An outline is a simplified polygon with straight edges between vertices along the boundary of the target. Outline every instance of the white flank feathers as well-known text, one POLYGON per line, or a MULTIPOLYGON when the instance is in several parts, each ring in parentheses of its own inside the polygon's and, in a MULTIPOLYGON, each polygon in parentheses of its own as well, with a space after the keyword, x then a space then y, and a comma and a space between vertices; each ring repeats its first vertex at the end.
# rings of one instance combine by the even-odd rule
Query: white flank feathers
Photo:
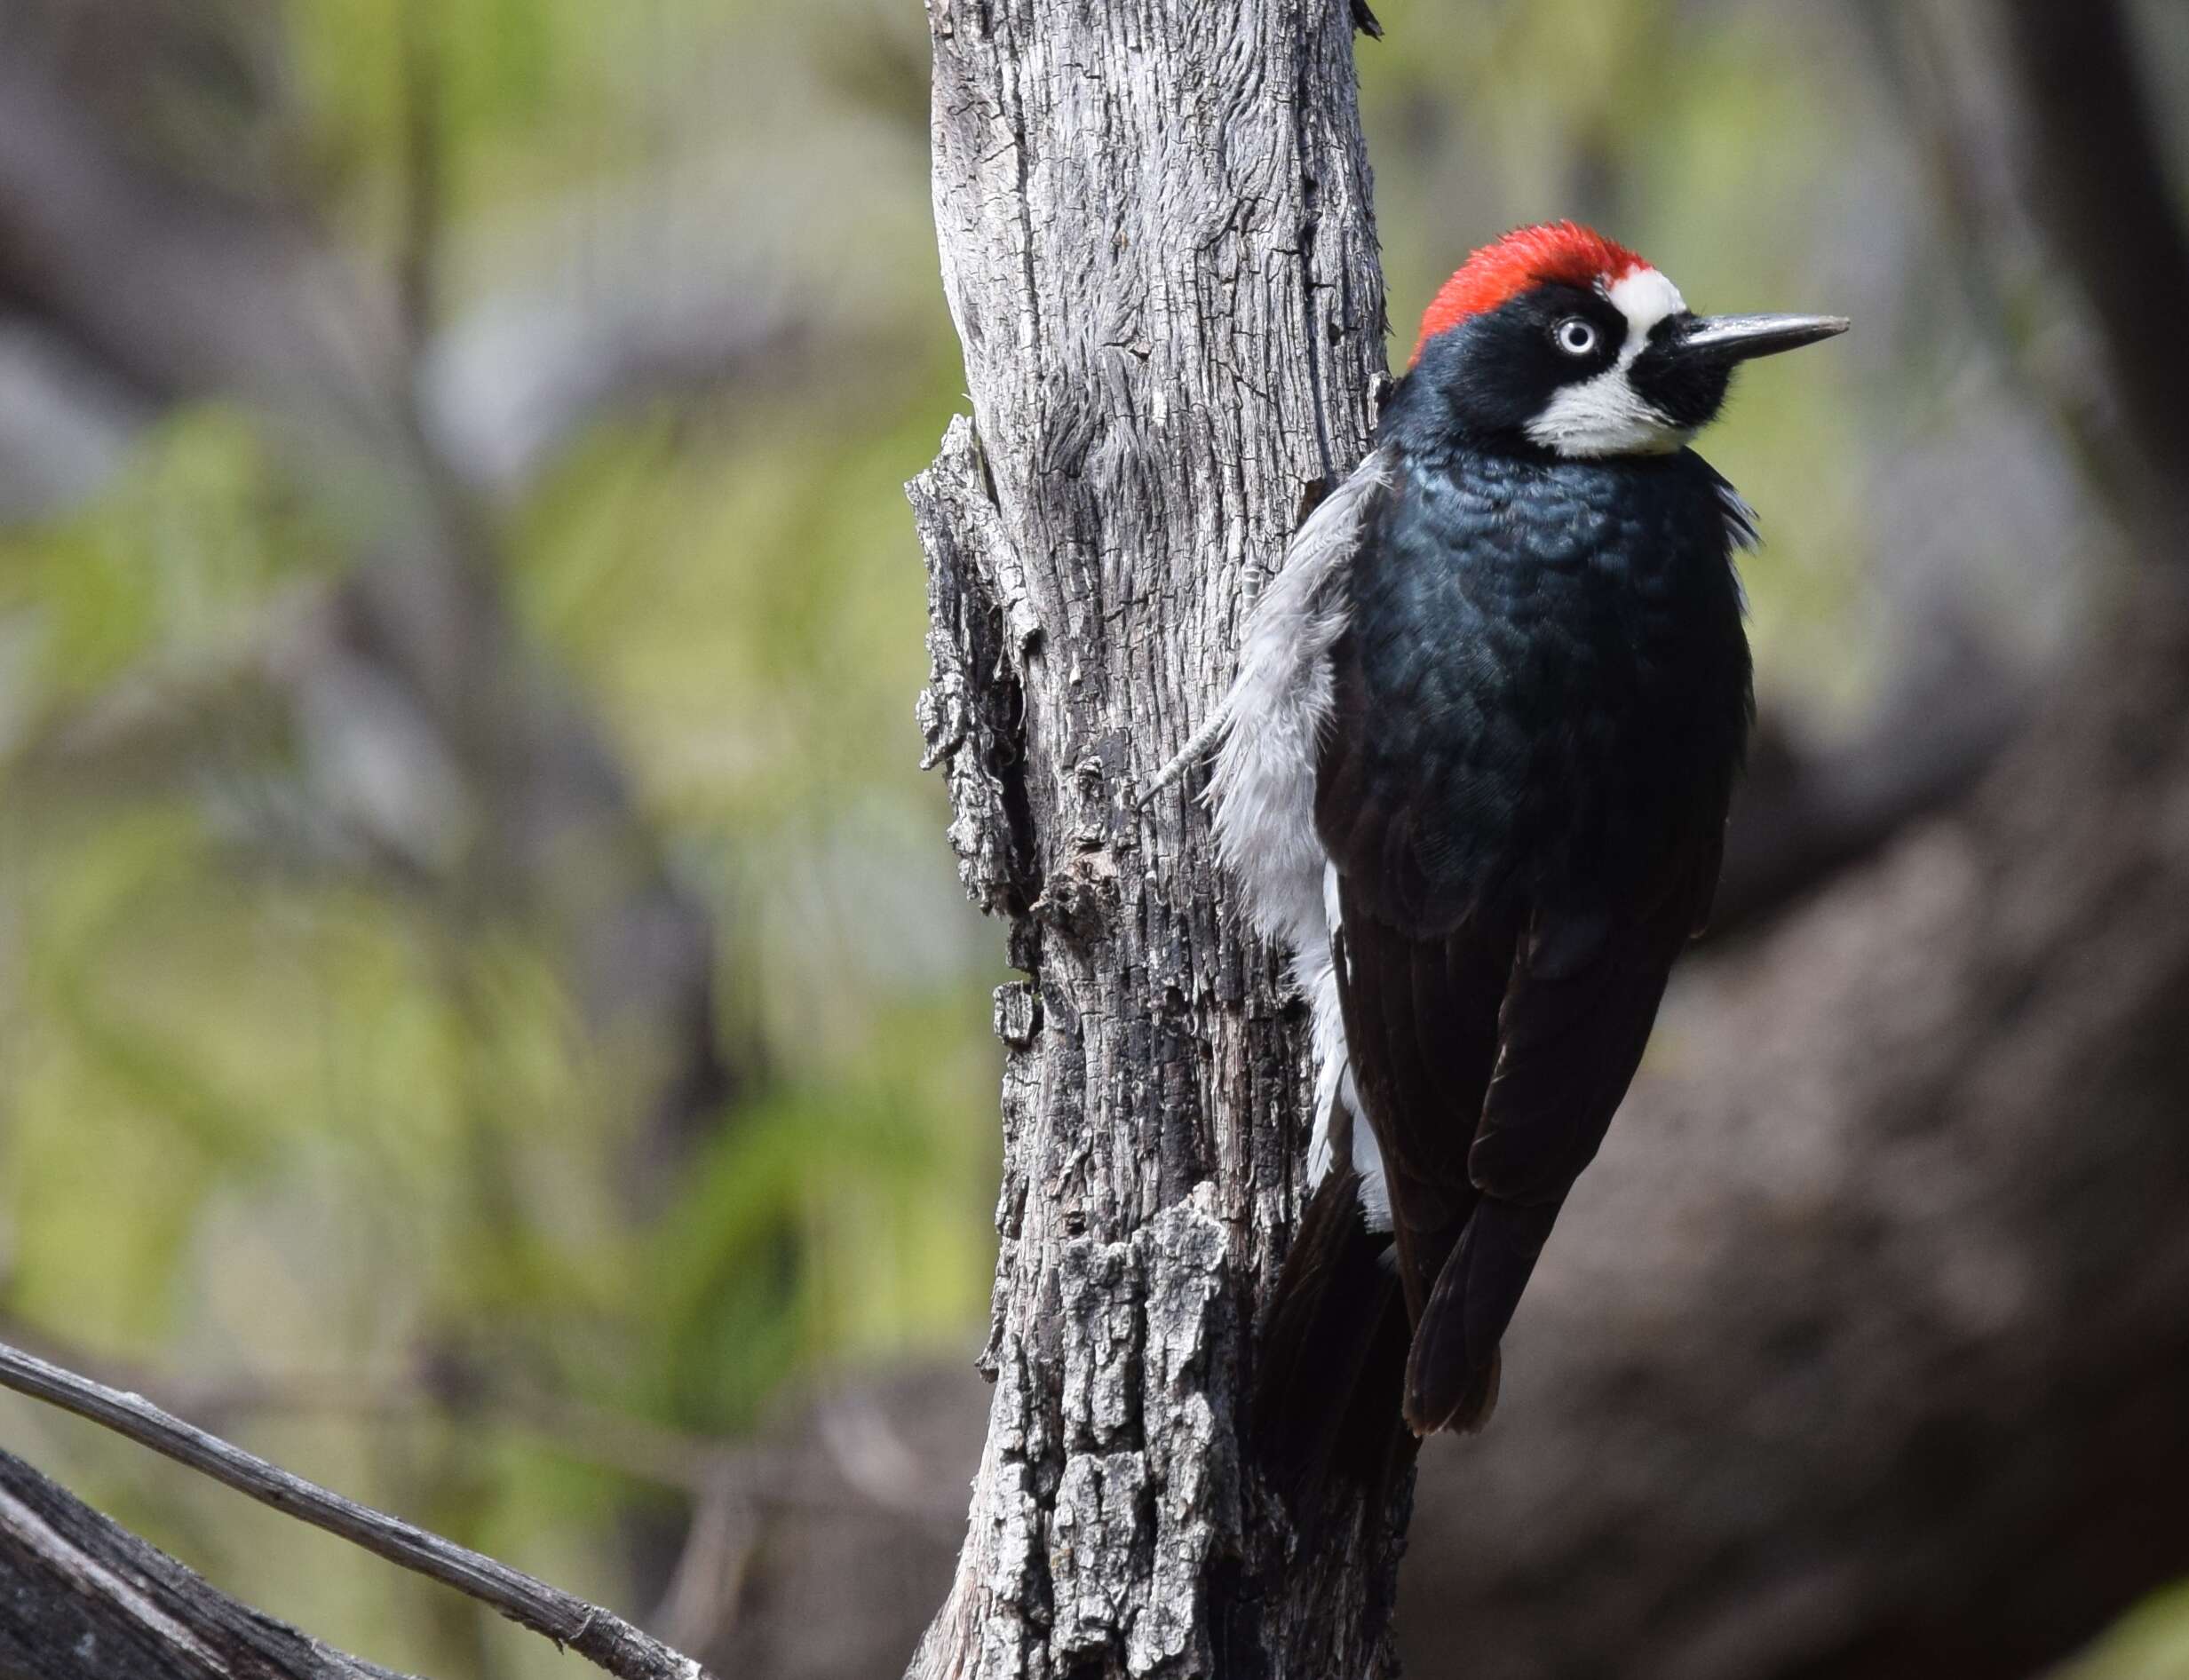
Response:
MULTIPOLYGON (((1346 624, 1344 592, 1331 588, 1357 552, 1374 495, 1390 484, 1392 462, 1380 451, 1365 460, 1302 526, 1249 618, 1235 681, 1216 715, 1154 785, 1161 786, 1215 739, 1222 739, 1209 790, 1220 860, 1243 888, 1256 928, 1289 948, 1293 985, 1310 1001, 1316 1064, 1316 1122, 1310 1150, 1310 1176, 1319 1183, 1335 1153, 1330 1121, 1340 1100, 1355 1115, 1331 939, 1338 922, 1335 874, 1314 827, 1315 767, 1334 700, 1328 653, 1346 624)), ((1352 1164, 1363 1173, 1362 1203, 1372 1229, 1389 1227, 1388 1201, 1373 1139, 1364 1121, 1352 1126, 1352 1164)))

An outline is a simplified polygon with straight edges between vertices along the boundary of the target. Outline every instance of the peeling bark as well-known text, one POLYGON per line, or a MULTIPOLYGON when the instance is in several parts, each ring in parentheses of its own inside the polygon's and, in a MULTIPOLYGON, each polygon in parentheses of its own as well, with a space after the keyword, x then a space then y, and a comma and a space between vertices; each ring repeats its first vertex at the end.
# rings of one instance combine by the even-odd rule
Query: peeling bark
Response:
POLYGON ((932 680, 920 709, 928 761, 948 775, 960 868, 973 901, 1008 921, 1010 960, 1029 978, 998 991, 995 1027, 1006 1046, 1002 1247, 984 1368, 996 1386, 956 1582, 911 1668, 917 1677, 1381 1673, 1396 1541, 1384 1519, 1343 1521, 1304 1557, 1242 1458, 1239 1403, 1252 1324, 1301 1193, 1303 1042, 1271 952, 1241 938, 1187 792, 1173 788, 1141 809, 1135 796, 1213 703, 1228 673, 1241 611, 1303 511, 1364 449, 1384 322, 1351 54, 1355 7, 1332 0, 1254 0, 1227 7, 932 0, 936 206, 946 289, 964 349, 972 408, 909 492, 930 570, 932 680))

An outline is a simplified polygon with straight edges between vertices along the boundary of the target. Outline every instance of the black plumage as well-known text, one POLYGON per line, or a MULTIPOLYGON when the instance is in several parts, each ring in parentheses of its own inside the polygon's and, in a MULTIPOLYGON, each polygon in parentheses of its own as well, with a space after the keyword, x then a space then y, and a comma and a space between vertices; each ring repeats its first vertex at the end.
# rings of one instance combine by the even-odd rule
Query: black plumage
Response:
MULTIPOLYGON (((1406 1392, 1406 1416, 1420 1430, 1479 1422, 1494 1392, 1496 1347, 1565 1195, 1594 1153, 1639 1058, 1674 956, 1706 915, 1718 866, 1725 815, 1750 713, 1750 672, 1721 479, 1692 451, 1587 462, 1451 440, 1399 449, 1399 474, 1352 572, 1350 626, 1334 653, 1336 709, 1318 771, 1317 826, 1340 878, 1344 953, 1339 983, 1357 1083, 1384 1151, 1403 1285, 1417 1327, 1406 1392)), ((1404 440, 1409 417, 1402 392, 1386 432, 1404 440)))
MULTIPOLYGON (((1419 1434, 1479 1427, 1497 1399, 1501 1343, 1570 1189, 1596 1154, 1644 1052, 1674 961, 1707 916, 1722 857, 1725 820, 1752 714, 1751 669, 1733 549, 1754 539, 1745 505, 1685 440, 1720 410, 1735 363, 1844 331, 1836 317, 1694 317, 1668 282, 1623 248, 1563 223, 1519 231, 1472 258, 1429 311, 1416 365, 1385 407, 1350 563, 1335 572, 1322 609, 1342 630, 1313 668, 1328 678, 1313 770, 1313 829, 1335 882, 1329 942, 1347 1082, 1325 1121, 1337 1167, 1313 1198, 1265 1328, 1256 1427, 1267 1460, 1312 1511, 1312 1486, 1335 1471, 1369 1486, 1373 1509, 1419 1434), (1363 1121, 1376 1150, 1348 1149, 1347 1131, 1363 1121)), ((1277 757, 1282 733, 1234 718, 1230 787, 1277 757)), ((1268 793, 1218 812, 1233 859, 1258 855, 1250 821, 1280 808, 1268 793)), ((1266 695, 1284 655, 1265 654, 1240 691, 1266 695)), ((1315 973, 1321 924, 1299 932, 1298 950, 1315 973)), ((1288 876, 1268 901, 1298 903, 1288 876)))

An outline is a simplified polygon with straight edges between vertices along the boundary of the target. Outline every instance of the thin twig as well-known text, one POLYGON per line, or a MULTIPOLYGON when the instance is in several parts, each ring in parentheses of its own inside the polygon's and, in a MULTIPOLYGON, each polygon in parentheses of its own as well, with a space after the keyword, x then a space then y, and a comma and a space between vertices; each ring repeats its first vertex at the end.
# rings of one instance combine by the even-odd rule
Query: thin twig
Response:
POLYGON ((0 1343, 0 1385, 52 1404, 114 1430, 292 1517, 340 1536, 404 1568, 434 1579, 489 1605, 515 1622, 554 1640, 623 1680, 708 1680, 702 1666, 604 1610, 472 1549, 321 1487, 174 1417, 140 1396, 115 1390, 0 1343))
POLYGON ((964 1520, 956 1479, 923 1495, 885 1483, 845 1459, 829 1407, 818 1407, 831 1476, 825 1476, 787 1449, 678 1430, 637 1415, 585 1403, 486 1372, 494 1362, 474 1352, 458 1397, 417 1375, 353 1370, 234 1371, 187 1375, 153 1369, 53 1335, 43 1327, 0 1308, 0 1342, 110 1388, 127 1388, 165 1409, 203 1418, 214 1434, 249 1420, 274 1417, 385 1423, 416 1422, 526 1435, 559 1455, 683 1494, 697 1504, 729 1481, 749 1506, 864 1521, 880 1512, 954 1527, 964 1520))

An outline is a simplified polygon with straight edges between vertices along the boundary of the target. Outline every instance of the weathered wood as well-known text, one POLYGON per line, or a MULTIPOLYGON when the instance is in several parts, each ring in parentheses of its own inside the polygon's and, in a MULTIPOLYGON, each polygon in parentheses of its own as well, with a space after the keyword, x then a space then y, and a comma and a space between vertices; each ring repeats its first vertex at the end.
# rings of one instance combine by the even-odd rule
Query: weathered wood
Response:
MULTIPOLYGON (((0 1344, 0 1386, 48 1402, 109 1429, 297 1519, 321 1528, 401 1566, 461 1591, 623 1680, 708 1680, 702 1667, 612 1613, 499 1561, 326 1489, 175 1417, 139 1395, 124 1392, 0 1344)), ((70 1572, 60 1553, 44 1542, 36 1521, 12 1519, 0 1520, 0 1553, 12 1553, 10 1567, 27 1571, 28 1578, 70 1572)), ((187 1572, 173 1565, 177 1591, 201 1593, 200 1618, 217 1623, 252 1613, 223 1601, 187 1572)), ((69 1526, 80 1535, 119 1537, 109 1549, 127 1562, 149 1549, 87 1512, 91 1523, 71 1518, 69 1526)), ((43 1633, 25 1634, 25 1650, 39 1659, 27 1671, 42 1676, 70 1671, 42 1666, 57 1656, 43 1633)), ((175 1625, 176 1661, 195 1660, 184 1624, 175 1625)), ((114 1598, 110 1582, 86 1578, 89 1591, 114 1598)), ((155 1618, 146 1623, 148 1637, 166 1624, 155 1618)))
POLYGON ((910 491, 931 572, 932 682, 921 710, 930 760, 948 771, 964 878, 975 902, 1009 920, 1011 960, 1028 976, 998 993, 996 1026, 1007 1047, 1000 1259, 985 1367, 997 1385, 957 1580, 912 1669, 930 1676, 1378 1673, 1395 1549, 1384 1522, 1337 1522, 1308 1558, 1288 1558, 1289 1534, 1246 1464, 1238 1430, 1254 1320, 1300 1195, 1302 1042, 1269 951, 1241 939, 1187 781, 1140 807, 1134 796, 1210 709, 1229 673, 1242 609, 1311 499, 1363 450, 1383 358, 1383 299, 1352 77, 1353 7, 1343 0, 1253 0, 1212 7, 1167 0, 934 0, 934 191, 946 292, 964 345, 972 409, 910 491))
MULTIPOLYGON (((2189 1571, 2189 598, 2159 579, 2035 700, 2034 723, 1976 791, 1741 942, 1690 958, 1606 1150, 1579 1186, 1510 1335, 1504 1402, 1482 1437, 1426 1446, 1395 1627, 1408 1675, 1486 1680, 2018 1679, 2048 1671, 2147 1591, 2189 1571)), ((853 1552, 815 1518, 790 1514, 757 1567, 739 1652, 789 1652, 799 1629, 781 1611, 832 1593, 853 1552)), ((940 1415, 973 1399, 938 1379, 894 1384, 878 1402, 941 1478, 972 1466, 979 1439, 941 1435, 940 1415)), ((948 1539, 876 1509, 860 1544, 939 1572, 948 1539)), ((883 1674, 874 1658, 800 1670, 801 1680, 883 1674)), ((912 1636, 903 1619, 871 1631, 866 1652, 912 1636)))
POLYGON ((400 1680, 392 1672, 354 1659, 227 1597, 175 1560, 122 1529, 12 1455, 0 1452, 0 1673, 16 1680, 400 1680))

